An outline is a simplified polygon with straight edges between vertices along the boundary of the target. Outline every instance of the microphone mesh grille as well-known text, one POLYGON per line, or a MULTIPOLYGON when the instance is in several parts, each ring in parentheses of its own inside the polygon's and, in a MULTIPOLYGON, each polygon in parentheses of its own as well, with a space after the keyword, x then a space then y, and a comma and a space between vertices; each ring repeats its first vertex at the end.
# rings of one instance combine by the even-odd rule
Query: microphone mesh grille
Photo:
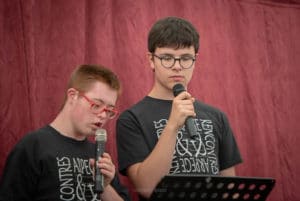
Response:
POLYGON ((98 141, 105 141, 106 143, 107 139, 107 133, 105 129, 97 129, 95 135, 95 140, 98 141))
POLYGON ((178 83, 174 85, 173 88, 173 94, 175 97, 182 92, 186 90, 185 89, 183 85, 179 83, 178 83))

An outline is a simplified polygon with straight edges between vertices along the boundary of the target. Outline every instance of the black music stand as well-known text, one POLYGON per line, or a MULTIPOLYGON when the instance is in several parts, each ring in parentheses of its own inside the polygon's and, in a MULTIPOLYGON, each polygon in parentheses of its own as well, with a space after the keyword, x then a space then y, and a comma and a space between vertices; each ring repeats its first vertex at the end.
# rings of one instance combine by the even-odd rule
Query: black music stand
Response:
POLYGON ((153 192, 150 198, 150 201, 265 201, 267 197, 273 188, 275 184, 275 179, 271 178, 253 177, 230 177, 205 175, 201 176, 197 175, 167 175, 161 180, 153 192))

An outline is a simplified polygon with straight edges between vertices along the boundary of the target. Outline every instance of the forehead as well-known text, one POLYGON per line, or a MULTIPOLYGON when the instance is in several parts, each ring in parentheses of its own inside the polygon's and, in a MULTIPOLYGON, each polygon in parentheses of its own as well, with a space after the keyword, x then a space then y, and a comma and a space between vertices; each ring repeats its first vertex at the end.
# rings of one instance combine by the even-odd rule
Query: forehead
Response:
POLYGON ((111 88, 108 84, 98 81, 94 83, 93 83, 89 89, 90 90, 87 90, 85 94, 92 98, 96 100, 100 100, 104 102, 109 105, 115 105, 118 97, 118 91, 112 88, 111 88))
POLYGON ((189 47, 179 48, 174 49, 176 48, 167 47, 157 48, 156 49, 155 53, 160 54, 167 54, 178 55, 189 54, 194 55, 195 53, 195 48, 192 46, 189 47))

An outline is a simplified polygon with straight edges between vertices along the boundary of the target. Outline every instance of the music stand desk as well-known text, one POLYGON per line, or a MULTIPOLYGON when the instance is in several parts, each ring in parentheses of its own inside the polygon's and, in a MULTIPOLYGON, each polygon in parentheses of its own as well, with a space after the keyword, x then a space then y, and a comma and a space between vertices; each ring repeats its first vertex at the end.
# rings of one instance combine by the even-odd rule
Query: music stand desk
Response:
POLYGON ((267 197, 273 188, 275 184, 275 179, 271 178, 255 177, 232 177, 204 175, 167 175, 161 180, 153 192, 150 198, 150 201, 265 201, 267 197))

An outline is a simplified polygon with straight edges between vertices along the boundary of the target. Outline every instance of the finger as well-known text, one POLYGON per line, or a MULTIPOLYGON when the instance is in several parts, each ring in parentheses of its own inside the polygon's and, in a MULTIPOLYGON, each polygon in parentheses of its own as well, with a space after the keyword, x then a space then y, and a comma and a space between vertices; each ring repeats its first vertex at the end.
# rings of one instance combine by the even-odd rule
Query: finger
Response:
POLYGON ((110 171, 105 169, 101 169, 101 172, 102 174, 110 179, 113 179, 115 175, 115 171, 110 171))
POLYGON ((105 151, 102 155, 102 158, 106 158, 111 160, 111 156, 107 153, 105 151))
POLYGON ((187 112, 190 113, 190 112, 194 113, 194 107, 193 102, 190 98, 189 100, 180 100, 175 102, 174 100, 174 110, 175 108, 178 112, 183 114, 183 115, 187 113, 187 112))
POLYGON ((101 161, 99 164, 99 168, 104 169, 110 170, 110 169, 114 170, 115 169, 115 165, 111 162, 113 161, 107 160, 105 161, 101 161))
POLYGON ((115 175, 116 170, 115 167, 116 166, 113 166, 105 164, 106 165, 102 164, 104 166, 100 168, 100 171, 104 174, 108 176, 112 176, 115 175))
POLYGON ((112 160, 107 158, 101 158, 102 159, 98 162, 102 164, 102 163, 109 164, 113 164, 112 160))
POLYGON ((174 98, 178 100, 191 99, 192 98, 191 94, 185 91, 179 94, 179 95, 174 98))
POLYGON ((94 166, 95 162, 95 159, 91 159, 93 158, 89 159, 89 162, 91 166, 94 166))
POLYGON ((116 170, 115 171, 115 166, 110 164, 101 164, 101 166, 100 170, 103 175, 105 175, 110 178, 113 178, 115 174, 116 170))

